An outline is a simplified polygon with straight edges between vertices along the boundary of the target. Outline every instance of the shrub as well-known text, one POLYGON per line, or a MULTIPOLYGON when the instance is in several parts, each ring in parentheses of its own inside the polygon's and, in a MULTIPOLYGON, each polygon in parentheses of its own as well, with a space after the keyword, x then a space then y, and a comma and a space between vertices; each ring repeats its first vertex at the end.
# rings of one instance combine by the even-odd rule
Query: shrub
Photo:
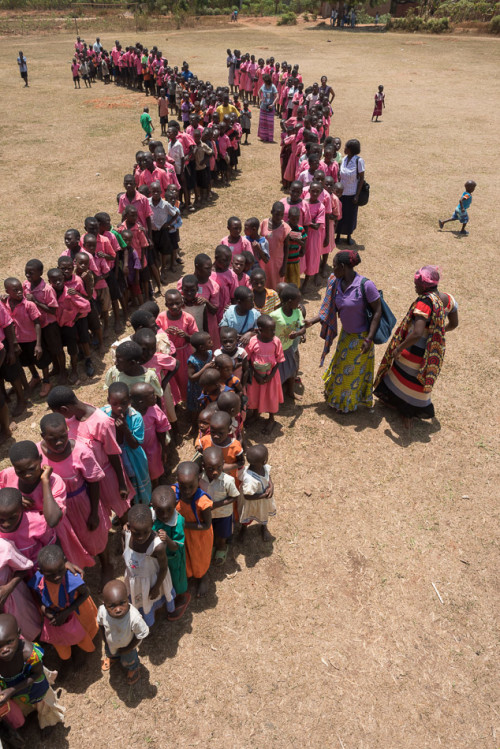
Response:
POLYGON ((310 20, 309 18, 309 14, 306 12, 302 14, 302 19, 303 17, 304 22, 308 22, 310 20))
POLYGON ((488 27, 489 32, 495 34, 500 34, 500 15, 495 15, 491 20, 488 27))
POLYGON ((449 18, 431 18, 427 20, 420 16, 409 13, 406 17, 400 18, 393 18, 387 28, 410 32, 418 32, 441 33, 449 31, 449 18))
POLYGON ((297 18, 296 14, 292 12, 288 12, 283 14, 277 25, 281 26, 282 25, 296 25, 297 23, 297 18))

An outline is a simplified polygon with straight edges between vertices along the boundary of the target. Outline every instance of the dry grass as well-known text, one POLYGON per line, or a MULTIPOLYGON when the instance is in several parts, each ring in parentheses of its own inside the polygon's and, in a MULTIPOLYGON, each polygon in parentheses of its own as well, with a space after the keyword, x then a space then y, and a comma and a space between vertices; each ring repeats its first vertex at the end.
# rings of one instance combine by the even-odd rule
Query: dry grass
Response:
MULTIPOLYGON (((268 51, 278 59, 299 60, 307 82, 326 72, 337 93, 333 131, 344 139, 359 136, 372 190, 370 204, 361 211, 357 240, 364 245, 362 270, 380 285, 399 318, 413 299, 412 273, 429 261, 442 266, 442 288, 453 293, 460 303, 460 329, 449 335, 445 366, 433 394, 438 420, 417 425, 409 438, 397 418, 383 410, 336 418, 323 405, 319 363, 321 344, 314 329, 301 353, 305 397, 301 409, 283 411, 270 448, 279 514, 271 528, 276 537, 272 551, 263 548, 251 530, 245 547, 237 546, 225 572, 214 575, 207 603, 193 605, 185 621, 169 626, 163 619, 142 648, 142 661, 149 674, 140 689, 128 690, 120 676, 102 676, 96 655, 63 691, 69 729, 60 730, 44 745, 32 728, 33 746, 89 748, 98 742, 113 747, 315 747, 409 749, 444 746, 454 749, 493 749, 498 746, 498 521, 498 426, 497 395, 498 338, 496 334, 498 215, 495 188, 498 166, 494 145, 498 40, 387 35, 361 36, 286 28, 253 29, 240 26, 222 31, 140 35, 146 44, 159 43, 173 63, 190 60, 192 69, 219 84, 225 80, 225 47, 268 51), (451 213, 467 177, 479 182, 471 210, 470 238, 459 240, 453 232, 437 232, 437 218, 451 213), (381 124, 369 123, 377 84, 384 83, 388 105, 381 124)), ((99 210, 116 211, 115 196, 139 146, 141 96, 98 85, 90 91, 73 91, 69 67, 73 38, 69 36, 22 39, 29 62, 31 89, 24 91, 14 63, 20 40, 1 41, 3 208, 0 227, 2 275, 22 274, 25 259, 38 255, 49 267, 63 246, 63 231, 99 210)), ((278 146, 257 145, 255 121, 251 148, 243 149, 243 172, 231 188, 221 192, 217 207, 189 217, 181 236, 189 271, 194 253, 214 250, 229 215, 265 217, 279 193, 278 146)), ((43 405, 37 404, 19 427, 19 437, 36 439, 43 405)), ((79 393, 100 406, 105 394, 96 382, 79 393)), ((309 309, 316 312, 320 296, 309 301, 309 309)))

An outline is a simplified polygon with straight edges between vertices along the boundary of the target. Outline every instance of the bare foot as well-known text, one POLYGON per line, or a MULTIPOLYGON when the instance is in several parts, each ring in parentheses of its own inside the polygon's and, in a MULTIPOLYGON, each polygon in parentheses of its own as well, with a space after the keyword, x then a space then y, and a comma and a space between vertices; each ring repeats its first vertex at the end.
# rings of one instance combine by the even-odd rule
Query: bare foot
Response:
POLYGON ((72 371, 68 376, 67 381, 70 384, 76 384, 78 381, 78 376, 77 372, 72 371))
POLYGON ((22 400, 18 402, 16 406, 13 410, 12 415, 13 417, 20 416, 26 409, 28 404, 26 400, 22 400))
POLYGON ((412 422, 412 418, 410 417, 403 417, 403 424, 404 428, 408 430, 408 432, 411 432, 412 422))
POLYGON ((438 221, 439 225, 439 228, 442 230, 444 226, 444 222, 440 220, 438 221))
POLYGON ((261 524, 261 536, 263 541, 271 541, 273 538, 267 528, 267 525, 263 524, 262 526, 261 524))
POLYGON ((206 575, 198 581, 196 596, 197 598, 201 598, 207 595, 208 591, 208 580, 206 575))
POLYGON ((268 419, 267 423, 263 429, 263 433, 267 435, 270 435, 274 429, 275 423, 274 419, 268 419))

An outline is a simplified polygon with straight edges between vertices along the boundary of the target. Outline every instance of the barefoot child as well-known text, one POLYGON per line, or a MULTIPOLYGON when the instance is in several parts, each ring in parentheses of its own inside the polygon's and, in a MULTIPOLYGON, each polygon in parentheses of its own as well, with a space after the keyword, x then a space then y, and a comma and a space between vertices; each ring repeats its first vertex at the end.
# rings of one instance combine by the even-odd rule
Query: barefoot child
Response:
POLYGON ((202 394, 200 383, 200 377, 210 368, 214 366, 212 359, 212 343, 209 334, 204 332, 191 335, 191 344, 194 350, 187 362, 188 378, 187 407, 191 420, 193 431, 197 422, 197 416, 200 409, 200 397, 202 394))
POLYGON ((270 477, 270 466, 268 462, 268 450, 264 445, 258 444, 248 448, 247 453, 248 466, 244 470, 241 490, 243 498, 239 504, 239 517, 242 525, 239 536, 243 538, 250 523, 255 522, 261 526, 261 534, 264 541, 272 540, 267 528, 268 518, 276 516, 276 507, 273 497, 274 487, 270 477))
POLYGON ((46 675, 52 675, 43 668, 43 649, 36 643, 21 639, 21 633, 15 617, 9 614, 0 614, 0 709, 9 703, 10 711, 5 719, 14 728, 18 728, 25 723, 25 715, 37 710, 39 725, 41 729, 64 721, 65 708, 61 706, 54 691, 50 685, 46 675))
POLYGON ((140 117, 140 123, 143 130, 145 134, 145 137, 141 144, 145 146, 148 144, 151 138, 154 127, 152 123, 152 119, 149 113, 149 108, 144 106, 143 112, 140 117))
POLYGON ((277 374, 280 363, 284 362, 285 358, 280 340, 275 335, 275 322, 269 315, 261 315, 257 322, 258 333, 251 340, 246 348, 250 367, 249 382, 247 386, 248 406, 248 418, 265 413, 269 414, 268 422, 263 432, 268 434, 272 431, 274 424, 274 414, 278 412, 279 406, 283 401, 283 395, 280 378, 277 374))
POLYGON ((233 528, 233 503, 241 496, 233 477, 224 472, 224 459, 223 450, 215 444, 203 451, 202 461, 203 471, 200 481, 200 486, 212 500, 213 504, 212 513, 212 525, 214 534, 215 550, 214 562, 215 566, 222 566, 226 560, 228 551, 227 540, 232 536, 233 528))
POLYGON ((235 328, 228 326, 221 326, 220 331, 221 348, 214 350, 214 356, 218 356, 221 354, 225 354, 231 357, 233 368, 233 374, 240 379, 242 386, 245 387, 248 376, 248 358, 245 348, 239 345, 238 340, 238 334, 235 328))
POLYGON ((307 236, 307 230, 299 224, 300 216, 300 208, 296 205, 289 206, 288 217, 288 223, 291 229, 289 237, 289 251, 285 279, 287 283, 292 283, 300 287, 300 258, 304 255, 307 236))
POLYGON ((176 351, 176 357, 179 362, 179 368, 173 377, 179 389, 183 401, 187 400, 187 387, 188 383, 187 362, 193 350, 190 341, 192 335, 199 330, 194 317, 183 309, 184 303, 180 292, 175 289, 169 289, 165 295, 165 303, 167 310, 159 315, 156 321, 160 328, 167 333, 176 351))
POLYGON ((168 566, 165 544, 161 541, 157 533, 153 531, 153 516, 150 508, 144 504, 136 504, 131 507, 128 514, 128 527, 124 533, 124 542, 125 582, 131 602, 139 611, 149 628, 155 623, 155 611, 165 605, 167 612, 173 612, 175 592, 173 590, 172 581, 168 566))
POLYGON ((374 95, 375 104, 371 120, 373 123, 375 117, 375 122, 379 122, 378 117, 382 115, 382 109, 385 108, 385 94, 383 93, 384 87, 383 85, 378 85, 378 92, 374 95))
POLYGON ((55 544, 42 548, 38 555, 38 570, 28 583, 38 599, 43 617, 43 624, 40 641, 52 644, 63 661, 71 659, 73 645, 77 645, 82 651, 89 653, 95 650, 93 640, 98 631, 96 620, 97 609, 88 589, 81 576, 66 569, 66 560, 62 549, 55 544))
POLYGON ((232 358, 226 354, 219 354, 214 360, 214 365, 219 371, 221 380, 227 390, 228 389, 233 391, 242 397, 244 396, 243 387, 239 378, 234 375, 232 358))
POLYGON ((297 363, 295 355, 294 340, 304 335, 306 330, 302 313, 299 308, 301 297, 299 289, 294 285, 289 284, 280 292, 281 306, 269 315, 276 322, 276 334, 282 345, 284 357, 284 361, 279 364, 279 371, 282 387, 287 396, 294 400, 297 398, 294 389, 295 379, 297 372, 297 363))
POLYGON ((184 517, 176 509, 177 498, 174 490, 169 486, 159 486, 152 493, 152 506, 155 517, 152 529, 157 532, 161 540, 166 544, 168 564, 172 579, 172 583, 176 593, 175 604, 175 611, 166 618, 171 621, 181 618, 187 607, 191 598, 188 592, 188 582, 186 570, 186 553, 185 548, 184 517))
POLYGON ((239 480, 241 472, 244 466, 244 452, 240 442, 231 436, 232 423, 232 419, 228 412, 217 411, 210 417, 210 427, 209 434, 200 439, 196 446, 199 453, 203 455, 204 450, 214 445, 222 449, 224 461, 223 468, 224 472, 228 474, 234 478, 237 486, 239 486, 239 480))
POLYGON ((156 397, 153 387, 146 383, 139 383, 132 386, 130 391, 132 407, 141 414, 144 424, 144 432, 143 449, 147 456, 148 466, 152 487, 157 486, 159 480, 164 474, 166 465, 168 461, 168 448, 170 424, 166 415, 156 403, 156 397))
POLYGON ((130 687, 139 680, 139 659, 136 646, 149 634, 149 628, 137 609, 129 603, 125 584, 119 580, 111 580, 105 585, 102 593, 103 603, 99 608, 97 616, 97 623, 101 631, 105 649, 105 656, 102 661, 102 671, 108 671, 113 663, 119 661, 127 673, 127 683, 130 687))
POLYGON ((447 222, 458 220, 462 223, 462 227, 460 231, 460 235, 467 235, 470 233, 465 229, 469 220, 468 209, 470 207, 472 199, 472 194, 476 187, 476 182, 472 180, 468 180, 465 184, 465 190, 451 218, 444 220, 439 220, 439 226, 441 230, 447 222))
POLYGON ((210 566, 213 543, 213 534, 211 509, 213 505, 212 501, 199 486, 200 470, 197 464, 192 462, 181 462, 177 469, 177 483, 173 486, 177 500, 177 512, 182 515, 185 521, 186 557, 186 576, 196 578, 196 597, 200 598, 206 595, 208 591, 208 583, 207 574, 210 566))

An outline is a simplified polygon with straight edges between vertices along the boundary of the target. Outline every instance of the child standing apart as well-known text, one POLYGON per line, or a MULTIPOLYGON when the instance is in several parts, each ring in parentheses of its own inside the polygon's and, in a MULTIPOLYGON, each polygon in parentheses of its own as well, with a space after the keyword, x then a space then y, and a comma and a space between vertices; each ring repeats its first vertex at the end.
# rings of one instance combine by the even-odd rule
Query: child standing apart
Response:
POLYGON ((277 374, 280 363, 284 362, 285 358, 280 340, 275 335, 275 322, 269 315, 261 315, 257 322, 258 334, 251 339, 246 348, 250 366, 249 382, 247 386, 248 406, 248 413, 247 422, 258 414, 269 413, 269 419, 263 430, 265 434, 270 434, 274 426, 274 414, 278 412, 279 406, 283 401, 283 395, 280 378, 277 374))
POLYGON ((96 620, 97 609, 87 586, 80 575, 67 570, 65 557, 61 548, 55 544, 42 548, 38 555, 38 569, 28 583, 39 600, 43 621, 43 625, 40 639, 53 645, 62 661, 68 661, 72 655, 72 646, 77 645, 80 650, 89 653, 95 650, 93 640, 98 631, 96 620))
POLYGON ((276 334, 282 345, 284 357, 284 361, 279 364, 279 373, 282 386, 288 397, 294 400, 298 397, 294 391, 295 378, 297 373, 297 360, 295 356, 294 340, 305 334, 306 330, 302 313, 299 307, 301 296, 299 289, 293 285, 286 285, 280 295, 282 306, 269 315, 276 322, 276 334))
POLYGON ((212 517, 212 524, 214 535, 215 547, 214 566, 222 566, 226 560, 228 550, 227 541, 233 534, 233 503, 240 497, 240 493, 236 486, 234 478, 224 472, 224 458, 222 449, 214 444, 203 451, 203 472, 200 482, 200 486, 211 498, 213 502, 212 517))
POLYGON ((145 146, 148 144, 154 130, 154 127, 152 123, 152 119, 149 113, 149 108, 144 106, 143 112, 140 117, 140 123, 143 130, 145 134, 145 137, 141 144, 145 146))
POLYGON ((270 471, 271 467, 268 463, 268 451, 265 445, 258 444, 248 448, 247 453, 248 466, 244 470, 241 490, 242 499, 239 505, 239 514, 241 525, 239 536, 240 540, 244 538, 249 524, 255 522, 260 525, 262 538, 265 542, 272 539, 267 527, 269 518, 276 516, 276 507, 273 497, 274 487, 270 477, 270 471))
POLYGON ((153 517, 150 508, 146 505, 133 505, 130 509, 128 515, 128 528, 124 533, 125 584, 127 588, 131 602, 140 612, 149 628, 155 623, 155 611, 165 605, 167 612, 174 612, 174 593, 166 555, 166 548, 157 533, 153 531, 153 517))
POLYGON ((73 58, 71 66, 72 75, 75 89, 81 89, 80 82, 80 67, 77 62, 76 58, 73 58))
POLYGON ((382 115, 382 109, 385 108, 385 95, 383 92, 384 88, 383 85, 378 85, 378 92, 374 95, 375 104, 371 121, 373 122, 375 117, 375 122, 379 122, 378 117, 382 115))
POLYGON ((8 703, 10 708, 7 721, 14 728, 18 728, 25 723, 25 715, 37 710, 40 729, 55 725, 59 722, 64 723, 65 708, 59 703, 55 692, 49 684, 43 664, 44 651, 38 644, 22 639, 17 620, 11 614, 0 614, 0 709, 8 703))
POLYGON ((125 584, 118 580, 111 580, 105 586, 102 593, 103 603, 99 608, 97 616, 97 623, 100 628, 105 648, 105 656, 102 661, 102 671, 108 671, 112 663, 119 661, 127 673, 127 683, 130 687, 139 680, 139 659, 136 646, 149 634, 149 628, 137 609, 129 603, 125 584))
POLYGON ((468 180, 465 184, 465 190, 451 218, 444 220, 439 220, 439 228, 442 230, 445 224, 452 221, 458 220, 462 223, 462 227, 459 234, 467 236, 470 233, 465 229, 469 220, 468 213, 467 211, 471 204, 472 198, 472 194, 476 187, 476 182, 472 180, 468 180))
POLYGON ((192 462, 181 462, 177 469, 177 482, 173 487, 176 494, 177 502, 176 510, 184 517, 185 522, 186 552, 186 570, 188 578, 193 576, 196 581, 196 597, 200 598, 206 595, 208 591, 208 583, 207 574, 210 566, 213 543, 213 534, 211 509, 213 505, 212 501, 199 486, 200 472, 198 465, 192 462))
POLYGON ((166 618, 171 621, 181 618, 189 603, 191 596, 187 591, 188 587, 188 582, 186 570, 186 553, 185 548, 184 517, 176 509, 177 500, 174 490, 169 486, 159 486, 152 493, 152 506, 155 517, 152 529, 157 532, 162 542, 166 545, 168 564, 172 579, 172 583, 176 593, 175 604, 175 611, 166 618))

